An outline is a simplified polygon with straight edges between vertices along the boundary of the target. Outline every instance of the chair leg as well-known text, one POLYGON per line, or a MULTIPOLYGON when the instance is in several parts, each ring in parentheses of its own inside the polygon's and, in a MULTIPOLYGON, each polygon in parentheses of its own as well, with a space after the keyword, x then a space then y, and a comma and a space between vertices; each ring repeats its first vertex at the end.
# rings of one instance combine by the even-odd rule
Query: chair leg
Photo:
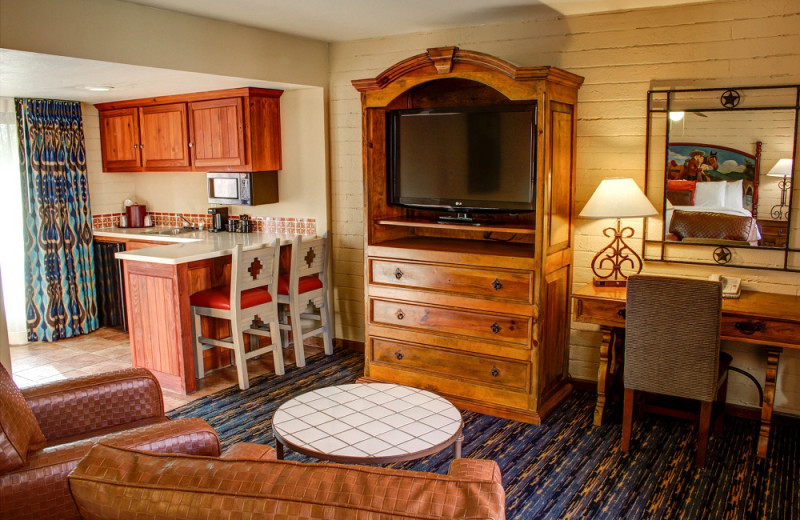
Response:
MULTIPOLYGON (((278 320, 280 324, 287 324, 289 323, 288 319, 287 304, 279 304, 278 316, 278 320)), ((289 335, 288 330, 282 329, 281 328, 280 333, 282 348, 288 348, 289 344, 289 335)))
POLYGON ((324 293, 323 296, 322 303, 320 307, 320 318, 323 331, 323 340, 324 352, 327 356, 333 354, 333 348, 331 338, 331 324, 328 306, 327 297, 324 293))
POLYGON ((713 402, 709 401, 703 401, 701 404, 701 408, 698 429, 697 451, 696 456, 696 466, 700 468, 704 466, 709 439, 711 418, 713 406, 713 402))
POLYGON ((726 376, 718 391, 717 396, 718 414, 714 426, 714 430, 716 434, 720 434, 722 432, 724 425, 724 421, 726 413, 726 404, 727 396, 728 378, 729 374, 726 374, 726 376))
POLYGON ((278 322, 273 322, 269 324, 270 334, 273 346, 273 356, 275 371, 276 375, 283 375, 285 371, 280 327, 278 322))
POLYGON ((203 346, 200 340, 202 335, 201 324, 201 317, 199 314, 195 313, 192 320, 196 365, 196 373, 198 379, 203 379, 205 376, 203 351, 204 352, 203 346))
POLYGON ((624 396, 623 419, 621 447, 621 452, 628 452, 630 448, 635 395, 635 390, 631 389, 624 389, 624 396))
POLYGON ((231 337, 234 347, 234 357, 236 365, 240 390, 245 390, 249 388, 249 381, 246 358, 244 349, 243 334, 238 324, 235 324, 233 319, 231 319, 231 337))
POLYGON ((295 356, 295 363, 297 367, 303 367, 306 365, 305 360, 303 338, 301 319, 300 315, 301 311, 299 303, 295 300, 290 305, 291 326, 293 335, 295 356))

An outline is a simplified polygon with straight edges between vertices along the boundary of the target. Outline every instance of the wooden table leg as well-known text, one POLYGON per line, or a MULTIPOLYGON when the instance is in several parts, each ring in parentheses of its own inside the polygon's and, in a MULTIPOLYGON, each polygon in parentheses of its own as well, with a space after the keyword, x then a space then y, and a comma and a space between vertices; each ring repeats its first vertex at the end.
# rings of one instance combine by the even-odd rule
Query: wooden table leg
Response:
POLYGON ((282 443, 276 438, 275 437, 276 447, 276 459, 279 460, 284 460, 284 447, 282 443))
POLYGON ((597 400, 594 415, 594 426, 602 426, 605 416, 605 407, 614 379, 618 375, 620 364, 620 356, 622 355, 618 341, 622 336, 620 329, 601 326, 602 340, 600 348, 600 360, 598 372, 597 400))
POLYGON ((757 455, 761 458, 765 458, 768 450, 769 437, 771 426, 771 420, 774 402, 779 359, 782 349, 772 347, 767 349, 768 354, 762 407, 761 414, 761 422, 758 442, 757 455))

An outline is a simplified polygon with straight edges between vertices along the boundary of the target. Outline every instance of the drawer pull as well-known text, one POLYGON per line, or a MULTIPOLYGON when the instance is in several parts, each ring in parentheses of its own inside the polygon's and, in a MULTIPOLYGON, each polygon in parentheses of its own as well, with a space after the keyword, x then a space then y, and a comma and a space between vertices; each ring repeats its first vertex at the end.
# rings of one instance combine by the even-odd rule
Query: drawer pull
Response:
POLYGON ((499 279, 496 278, 491 284, 495 291, 502 289, 503 285, 499 280, 499 279))
POLYGON ((490 375, 495 378, 499 376, 500 372, 498 368, 494 366, 493 366, 491 370, 490 371, 490 375))
POLYGON ((734 324, 735 329, 743 334, 747 335, 751 335, 757 332, 764 332, 766 329, 764 322, 760 321, 753 322, 749 321, 741 321, 734 324))
POLYGON ((626 318, 626 309, 621 309, 617 311, 617 315, 624 319, 626 318))
POLYGON ((395 314, 398 320, 400 320, 404 319, 405 315, 405 314, 400 308, 395 314))
POLYGON ((404 358, 404 354, 400 351, 397 351, 395 354, 395 356, 397 360, 401 360, 404 358))
POLYGON ((400 268, 396 268, 395 272, 394 270, 394 275, 397 280, 399 280, 403 277, 404 273, 402 272, 400 268))
POLYGON ((502 327, 497 323, 499 322, 494 322, 490 327, 492 331, 494 334, 498 334, 502 329, 502 327))

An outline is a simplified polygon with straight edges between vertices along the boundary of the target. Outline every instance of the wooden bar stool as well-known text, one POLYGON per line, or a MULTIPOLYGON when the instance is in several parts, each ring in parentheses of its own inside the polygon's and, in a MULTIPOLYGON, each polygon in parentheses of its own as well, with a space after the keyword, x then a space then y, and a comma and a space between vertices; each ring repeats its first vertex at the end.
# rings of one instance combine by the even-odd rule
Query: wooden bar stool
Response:
POLYGON ((289 276, 280 276, 278 284, 278 303, 288 305, 291 324, 286 323, 284 310, 281 314, 282 318, 280 325, 281 330, 292 331, 296 363, 298 367, 305 366, 304 340, 309 337, 322 334, 325 354, 332 355, 331 325, 327 299, 327 271, 328 237, 327 232, 323 237, 303 240, 300 236, 295 237, 292 244, 289 276), (321 322, 320 326, 311 330, 303 331, 301 319, 309 319, 321 322), (318 309, 318 313, 307 312, 310 302, 318 309))
POLYGON ((232 254, 230 286, 217 287, 193 294, 190 298, 193 320, 198 379, 204 377, 203 351, 215 347, 233 349, 240 389, 247 389, 249 385, 246 361, 267 352, 272 352, 277 376, 285 373, 278 318, 276 286, 278 275, 280 245, 277 239, 273 244, 263 244, 253 249, 243 250, 240 244, 235 247, 232 254), (231 336, 222 339, 203 338, 201 330, 201 316, 226 319, 230 320, 231 336), (271 337, 271 344, 259 349, 258 336, 271 337), (245 353, 243 334, 250 334, 250 351, 245 353))

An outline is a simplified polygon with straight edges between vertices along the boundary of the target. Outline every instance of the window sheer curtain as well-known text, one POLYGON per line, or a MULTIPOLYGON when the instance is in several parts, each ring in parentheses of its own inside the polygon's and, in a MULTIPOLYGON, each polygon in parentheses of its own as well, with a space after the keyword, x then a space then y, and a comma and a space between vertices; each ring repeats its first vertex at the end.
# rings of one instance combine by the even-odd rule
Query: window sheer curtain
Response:
POLYGON ((23 344, 27 342, 25 303, 23 228, 22 199, 20 188, 20 166, 18 150, 17 127, 13 98, 0 98, 0 207, 4 208, 3 214, 6 221, 0 228, 0 272, 2 276, 3 299, 10 344, 23 344))
POLYGON ((26 316, 29 341, 51 341, 88 333, 98 328, 89 192, 85 158, 85 146, 80 103, 73 102, 36 99, 15 99, 17 113, 22 195, 24 220, 23 234, 25 258, 26 316))

